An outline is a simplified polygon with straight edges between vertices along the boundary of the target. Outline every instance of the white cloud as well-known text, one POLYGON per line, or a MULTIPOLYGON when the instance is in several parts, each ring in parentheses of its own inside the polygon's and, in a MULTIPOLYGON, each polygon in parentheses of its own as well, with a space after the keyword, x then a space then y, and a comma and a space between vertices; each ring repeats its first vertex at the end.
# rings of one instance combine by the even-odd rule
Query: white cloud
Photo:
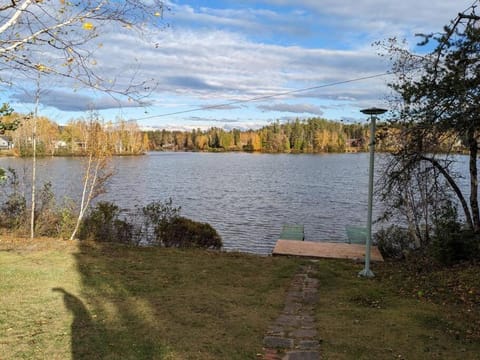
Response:
MULTIPOLYGON (((382 40, 391 35, 403 36, 419 32, 437 31, 451 18, 469 5, 471 0, 433 4, 424 0, 395 2, 364 0, 345 2, 334 0, 299 0, 295 2, 283 0, 246 1, 252 6, 227 8, 232 1, 225 1, 224 8, 200 7, 172 3, 172 15, 165 20, 173 24, 172 28, 165 30, 149 29, 148 37, 139 37, 137 32, 105 28, 100 38, 89 44, 89 50, 94 50, 95 70, 104 79, 118 90, 126 89, 133 84, 147 84, 151 92, 149 114, 166 109, 165 113, 175 112, 177 108, 172 104, 182 104, 181 109, 196 108, 272 95, 305 88, 318 87, 307 92, 298 92, 257 103, 262 110, 321 115, 329 109, 342 109, 347 106, 358 108, 378 103, 387 95, 386 78, 375 78, 354 82, 348 80, 372 76, 387 71, 390 66, 369 46, 372 40, 382 40), (321 38, 324 43, 302 42, 312 33, 311 39, 321 38), (265 4, 274 4, 283 8, 269 7, 265 4), (291 103, 292 98, 297 98, 298 104, 291 103)), ((84 92, 73 93, 74 84, 65 79, 58 90, 55 84, 51 95, 42 96, 44 106, 52 106, 64 111, 88 109, 94 101, 97 109, 137 106, 127 101, 118 103, 106 96, 84 92)), ((232 106, 219 110, 231 110, 239 114, 248 107, 250 118, 255 104, 239 108, 232 106)))
MULTIPOLYGON (((368 45, 372 42, 393 36, 410 39, 415 44, 414 33, 427 33, 439 31, 462 11, 472 6, 473 0, 439 1, 433 2, 429 0, 404 0, 400 1, 366 0, 347 1, 331 0, 300 0, 293 2, 289 0, 269 0, 255 1, 251 0, 246 3, 254 3, 260 6, 268 4, 291 9, 305 9, 317 23, 329 30, 328 36, 335 40, 352 47, 368 45)), ((302 20, 308 19, 302 16, 302 20)), ((321 37, 322 33, 316 35, 321 37)))
POLYGON ((412 0, 394 1, 372 0, 340 1, 336 0, 298 0, 293 3, 289 0, 264 0, 255 2, 257 3, 272 4, 300 8, 307 8, 319 15, 327 15, 334 16, 339 22, 347 20, 347 23, 353 24, 354 23, 370 27, 372 22, 380 21, 385 23, 394 24, 403 24, 402 27, 407 27, 410 25, 417 27, 424 27, 430 30, 438 30, 460 12, 472 5, 473 0, 441 1, 433 2, 429 0, 412 0))
POLYGON ((301 114, 310 114, 314 115, 319 116, 323 115, 323 110, 318 106, 306 103, 302 104, 278 103, 272 103, 274 104, 261 105, 257 107, 262 110, 272 111, 285 112, 301 114))
MULTIPOLYGON (((101 110, 115 108, 132 108, 148 106, 149 103, 140 104, 136 102, 125 99, 121 99, 110 96, 104 94, 96 97, 80 92, 73 92, 69 89, 54 88, 48 90, 42 91, 40 98, 41 104, 46 107, 53 107, 62 111, 67 111, 82 112, 92 110, 101 110)), ((9 97, 16 102, 26 104, 32 104, 35 102, 34 95, 27 92, 15 92, 9 97)))
POLYGON ((309 14, 302 11, 295 10, 286 14, 273 11, 269 9, 249 7, 232 9, 228 8, 222 8, 200 7, 196 9, 189 5, 172 4, 173 13, 170 20, 174 27, 179 28, 194 25, 195 27, 229 29, 252 35, 273 36, 278 35, 279 31, 284 34, 296 35, 309 33, 309 26, 304 19, 312 20, 309 14), (298 21, 301 19, 305 21, 298 21))
POLYGON ((270 94, 319 84, 345 80, 386 71, 387 67, 373 52, 317 49, 309 49, 298 46, 284 46, 255 43, 237 34, 229 32, 204 30, 200 31, 178 30, 158 33, 158 48, 139 42, 138 38, 124 34, 107 34, 104 47, 95 54, 98 58, 98 70, 107 78, 114 78, 119 86, 129 85, 131 75, 136 74, 139 81, 143 80, 147 81, 152 80, 158 84, 155 91, 159 93, 182 94, 188 93, 206 99, 239 99, 270 94))
MULTIPOLYGON (((256 43, 236 33, 214 30, 174 30, 158 32, 156 36, 157 47, 129 32, 109 32, 104 34, 100 41, 104 44, 95 51, 95 71, 119 90, 127 88, 133 83, 148 83, 152 86, 150 102, 161 106, 165 99, 173 96, 197 99, 198 106, 205 106, 239 100, 245 100, 308 87, 325 85, 384 72, 387 68, 380 58, 370 51, 311 49, 295 46, 286 46, 256 43)), ((372 94, 372 86, 361 83, 331 87, 289 96, 316 98, 317 99, 368 98, 379 93, 372 94)), ((62 110, 77 110, 89 108, 93 102, 93 95, 82 95, 66 90, 66 83, 62 83, 62 91, 55 91, 41 99, 44 104, 62 110)), ((137 106, 130 103, 117 103, 107 97, 102 97, 95 102, 97 108, 103 108, 125 106, 137 106)))

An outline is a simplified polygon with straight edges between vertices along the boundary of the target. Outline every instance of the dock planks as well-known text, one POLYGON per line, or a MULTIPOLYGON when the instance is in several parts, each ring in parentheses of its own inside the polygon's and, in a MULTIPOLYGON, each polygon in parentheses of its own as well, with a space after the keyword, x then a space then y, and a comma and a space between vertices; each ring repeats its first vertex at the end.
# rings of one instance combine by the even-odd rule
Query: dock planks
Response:
MULTIPOLYGON (((313 258, 326 258, 341 259, 364 260, 365 254, 365 245, 344 243, 320 242, 287 240, 279 239, 276 244, 272 254, 275 255, 298 256, 313 258)), ((371 262, 383 262, 383 258, 376 246, 371 246, 371 262)))

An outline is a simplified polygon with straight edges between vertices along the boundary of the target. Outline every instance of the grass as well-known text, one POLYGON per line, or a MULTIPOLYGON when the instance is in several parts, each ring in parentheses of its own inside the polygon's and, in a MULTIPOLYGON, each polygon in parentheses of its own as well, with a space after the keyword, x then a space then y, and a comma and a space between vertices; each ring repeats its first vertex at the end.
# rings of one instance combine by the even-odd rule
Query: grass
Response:
MULTIPOLYGON (((250 359, 261 358, 263 336, 269 324, 280 313, 291 278, 302 262, 297 259, 262 257, 191 250, 153 249, 47 240, 13 242, 3 239, 0 244, 0 359, 250 359)), ((422 274, 393 263, 375 266, 376 279, 359 279, 356 275, 363 266, 351 262, 323 261, 314 262, 318 269, 320 300, 316 309, 317 326, 322 340, 321 351, 324 359, 477 359, 480 352, 480 332, 478 266, 468 266, 422 274)))
POLYGON ((245 359, 254 359, 262 350, 263 334, 269 323, 282 308, 285 291, 299 263, 295 260, 189 250, 131 248, 120 246, 83 244, 79 246, 68 242, 44 241, 20 247, 14 246, 12 251, 0 251, 0 335, 0 354, 1 359, 245 359))
POLYGON ((374 270, 377 276, 373 279, 361 279, 356 276, 350 263, 322 261, 318 263, 319 269, 321 299, 316 313, 319 326, 319 332, 323 338, 322 349, 326 359, 480 359, 480 284, 478 278, 479 266, 466 266, 455 269, 444 269, 419 275, 399 263, 387 263, 375 266, 374 270), (458 278, 464 276, 463 285, 467 287, 471 297, 469 302, 457 301, 465 295, 456 293, 454 289, 445 286, 449 278, 458 278), (429 292, 436 288, 444 288, 443 296, 425 296, 429 292))

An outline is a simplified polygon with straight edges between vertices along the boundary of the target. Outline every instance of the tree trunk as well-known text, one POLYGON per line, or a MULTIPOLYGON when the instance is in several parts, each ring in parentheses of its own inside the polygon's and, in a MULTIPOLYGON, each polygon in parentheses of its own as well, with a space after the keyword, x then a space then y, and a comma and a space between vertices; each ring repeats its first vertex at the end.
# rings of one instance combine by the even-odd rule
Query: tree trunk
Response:
POLYGON ((40 75, 39 73, 36 83, 37 86, 35 96, 35 105, 33 117, 32 145, 33 146, 32 173, 31 196, 31 207, 30 230, 30 236, 32 240, 35 235, 35 225, 36 195, 36 173, 37 139, 37 128, 38 112, 40 97, 40 75))
POLYGON ((79 212, 75 226, 70 238, 70 241, 74 239, 79 229, 82 220, 84 216, 85 210, 87 206, 86 204, 87 200, 87 188, 88 190, 91 174, 91 170, 93 162, 93 156, 94 155, 90 154, 88 160, 88 164, 86 169, 85 174, 83 185, 81 201, 79 212))
MULTIPOLYGON (((474 225, 468 204, 463 195, 461 191, 455 181, 451 176, 442 166, 437 160, 425 156, 421 156, 421 159, 429 162, 440 171, 440 173, 444 176, 448 183, 452 188, 460 202, 464 211, 465 216, 467 224, 470 229, 475 230, 474 225)), ((478 204, 477 206, 477 215, 478 213, 478 204)))
POLYGON ((475 135, 474 129, 470 128, 467 133, 470 156, 470 204, 473 220, 473 229, 476 233, 480 231, 480 219, 478 199, 478 172, 477 167, 478 145, 475 135))
POLYGON ((32 138, 33 146, 32 172, 31 196, 31 206, 30 229, 30 238, 33 239, 35 234, 35 220, 36 198, 36 125, 37 119, 35 115, 34 117, 33 134, 32 138))

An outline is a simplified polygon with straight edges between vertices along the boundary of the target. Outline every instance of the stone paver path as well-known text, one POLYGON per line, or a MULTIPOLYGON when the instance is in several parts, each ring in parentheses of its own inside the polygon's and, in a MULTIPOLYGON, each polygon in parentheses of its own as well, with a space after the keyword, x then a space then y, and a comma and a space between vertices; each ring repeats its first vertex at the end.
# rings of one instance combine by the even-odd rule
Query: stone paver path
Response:
POLYGON ((314 309, 318 299, 318 281, 314 276, 315 271, 312 265, 305 265, 295 276, 286 297, 284 309, 280 315, 268 329, 264 339, 264 344, 265 350, 263 360, 316 360, 320 359, 320 341, 315 324, 314 313, 314 309))

